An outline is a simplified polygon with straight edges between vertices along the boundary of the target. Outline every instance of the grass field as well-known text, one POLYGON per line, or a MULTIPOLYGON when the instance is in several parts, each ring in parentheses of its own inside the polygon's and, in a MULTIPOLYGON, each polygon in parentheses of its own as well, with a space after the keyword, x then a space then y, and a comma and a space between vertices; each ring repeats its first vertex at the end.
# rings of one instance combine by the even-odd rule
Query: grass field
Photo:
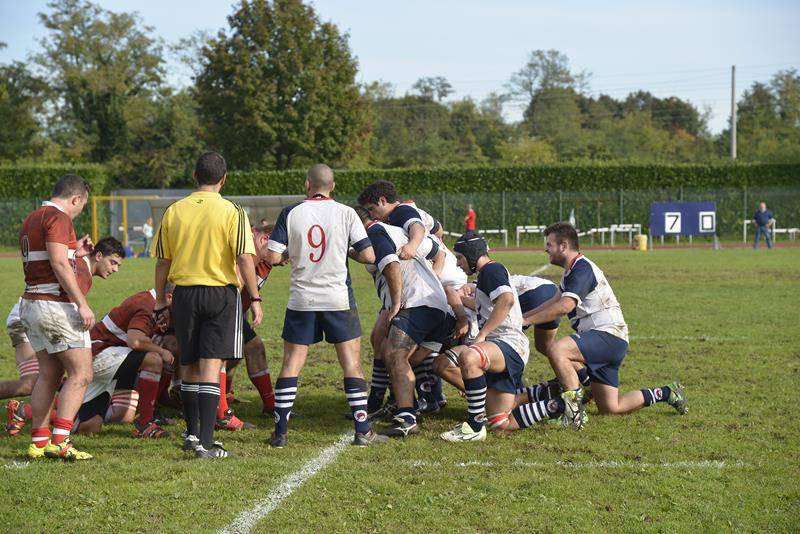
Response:
MULTIPOLYGON (((550 424, 461 446, 445 443, 437 435, 463 419, 466 404, 446 385, 450 402, 444 412, 425 419, 420 436, 365 450, 347 446, 329 465, 287 497, 255 527, 255 531, 378 532, 628 531, 796 531, 800 513, 800 419, 791 412, 800 375, 799 333, 800 249, 746 250, 674 250, 649 253, 600 251, 589 254, 606 273, 620 301, 631 332, 631 347, 621 372, 622 389, 660 386, 680 377, 687 389, 691 412, 683 418, 663 403, 626 417, 600 417, 590 405, 590 422, 581 434, 550 424)), ((279 487, 285 479, 352 428, 342 415, 347 411, 332 347, 314 346, 300 383, 296 407, 303 416, 291 422, 288 448, 271 451, 264 442, 273 424, 259 416, 260 404, 243 371, 237 376, 236 393, 252 402, 235 406, 239 416, 258 425, 257 431, 220 435, 237 458, 215 462, 198 462, 179 450, 177 441, 138 441, 129 437, 130 427, 109 424, 100 436, 76 438, 79 446, 95 454, 95 461, 78 464, 24 461, 28 427, 19 438, 0 438, 0 530, 10 532, 79 531, 217 531, 279 487)), ((152 286, 152 261, 131 259, 111 281, 96 280, 90 299, 98 318, 127 295, 152 286)), ((288 291, 288 270, 276 268, 264 291, 267 315, 259 331, 266 343, 273 378, 280 366, 282 317, 288 291)), ((378 303, 364 269, 353 265, 352 272, 364 330, 370 331, 378 303)), ((4 259, 0 261, 0 310, 9 310, 21 289, 19 261, 4 259)), ((542 252, 496 254, 513 273, 529 273, 547 262, 542 252)), ((525 373, 528 382, 552 377, 544 358, 533 354, 525 373)), ((16 377, 12 348, 5 342, 0 349, 0 376, 16 377)), ((366 345, 361 355, 368 373, 372 356, 366 345)), ((557 280, 561 270, 551 266, 543 275, 557 280)))

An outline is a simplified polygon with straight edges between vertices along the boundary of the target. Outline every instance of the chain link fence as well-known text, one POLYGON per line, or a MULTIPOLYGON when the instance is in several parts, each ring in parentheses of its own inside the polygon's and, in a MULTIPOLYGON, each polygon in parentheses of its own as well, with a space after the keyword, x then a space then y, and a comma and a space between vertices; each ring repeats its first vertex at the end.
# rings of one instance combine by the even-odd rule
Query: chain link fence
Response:
MULTIPOLYGON (((416 204, 441 222, 447 231, 463 233, 467 205, 471 204, 476 213, 478 230, 507 230, 509 246, 515 245, 515 230, 517 226, 544 226, 560 220, 568 220, 573 213, 579 230, 607 227, 613 224, 640 224, 645 235, 649 228, 651 202, 676 201, 715 201, 717 211, 717 234, 722 240, 742 239, 742 221, 752 219, 759 202, 763 201, 774 214, 779 228, 800 228, 800 185, 792 187, 750 187, 709 189, 675 188, 586 192, 572 191, 481 193, 430 193, 413 195, 416 204)), ((19 224, 30 211, 41 204, 41 199, 0 199, 0 245, 7 248, 17 248, 19 224)), ((122 238, 119 201, 98 203, 100 236, 111 235, 122 238)), ((141 239, 141 224, 151 214, 147 201, 129 202, 128 231, 131 242, 136 243, 141 239)), ((91 211, 89 203, 82 215, 75 220, 78 234, 91 233, 91 211)), ((523 235, 521 246, 541 245, 541 236, 523 235)), ((356 196, 336 195, 337 200, 351 205, 355 203, 356 196)), ((493 235, 490 239, 496 247, 502 238, 493 235)), ((178 192, 167 191, 165 196, 175 197, 178 192)))

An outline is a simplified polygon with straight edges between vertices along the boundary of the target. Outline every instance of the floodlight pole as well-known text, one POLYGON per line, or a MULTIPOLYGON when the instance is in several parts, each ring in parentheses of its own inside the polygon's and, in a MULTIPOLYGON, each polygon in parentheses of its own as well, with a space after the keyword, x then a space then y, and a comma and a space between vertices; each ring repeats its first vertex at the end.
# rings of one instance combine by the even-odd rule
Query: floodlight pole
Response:
POLYGON ((731 72, 731 133, 730 156, 733 161, 737 158, 737 115, 735 91, 735 65, 733 65, 731 72))

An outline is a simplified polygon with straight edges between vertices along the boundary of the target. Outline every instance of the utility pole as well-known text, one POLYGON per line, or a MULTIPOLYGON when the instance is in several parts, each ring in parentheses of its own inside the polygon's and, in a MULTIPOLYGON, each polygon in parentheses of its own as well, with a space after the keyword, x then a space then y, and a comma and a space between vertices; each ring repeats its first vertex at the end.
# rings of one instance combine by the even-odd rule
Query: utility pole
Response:
POLYGON ((737 158, 737 111, 736 106, 735 83, 735 65, 733 64, 731 74, 731 131, 730 156, 733 161, 737 158))

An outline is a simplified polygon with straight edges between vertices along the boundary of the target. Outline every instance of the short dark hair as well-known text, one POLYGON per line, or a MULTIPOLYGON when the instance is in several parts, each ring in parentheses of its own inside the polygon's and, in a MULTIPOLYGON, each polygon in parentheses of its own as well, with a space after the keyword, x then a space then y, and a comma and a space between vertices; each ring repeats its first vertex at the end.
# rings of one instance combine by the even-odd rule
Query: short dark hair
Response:
POLYGON ((575 228, 568 222, 557 222, 547 227, 544 232, 545 238, 551 234, 554 234, 556 238, 556 242, 560 244, 566 241, 573 250, 579 250, 578 234, 575 228))
POLYGON ((385 180, 379 180, 367 186, 359 195, 357 200, 360 205, 373 204, 378 204, 380 198, 384 197, 388 203, 392 203, 396 202, 398 198, 396 189, 393 183, 385 180))
POLYGON ((226 175, 227 171, 226 163, 222 155, 217 152, 209 151, 202 154, 197 160, 194 173, 195 178, 199 185, 213 185, 219 183, 222 178, 226 175))
POLYGON ((268 224, 261 224, 253 226, 252 229, 253 233, 258 233, 271 234, 274 229, 274 225, 266 223, 268 224))
POLYGON ((59 178, 54 187, 52 197, 66 199, 76 195, 84 196, 84 195, 88 196, 90 189, 89 185, 83 177, 75 174, 65 174, 59 178))
POLYGON ((367 209, 360 205, 356 205, 352 207, 362 222, 367 221, 372 219, 372 218, 367 209))
POLYGON ((120 241, 113 237, 109 236, 101 239, 95 244, 93 252, 95 253, 99 252, 104 256, 114 255, 115 254, 124 259, 126 255, 125 249, 120 241))

